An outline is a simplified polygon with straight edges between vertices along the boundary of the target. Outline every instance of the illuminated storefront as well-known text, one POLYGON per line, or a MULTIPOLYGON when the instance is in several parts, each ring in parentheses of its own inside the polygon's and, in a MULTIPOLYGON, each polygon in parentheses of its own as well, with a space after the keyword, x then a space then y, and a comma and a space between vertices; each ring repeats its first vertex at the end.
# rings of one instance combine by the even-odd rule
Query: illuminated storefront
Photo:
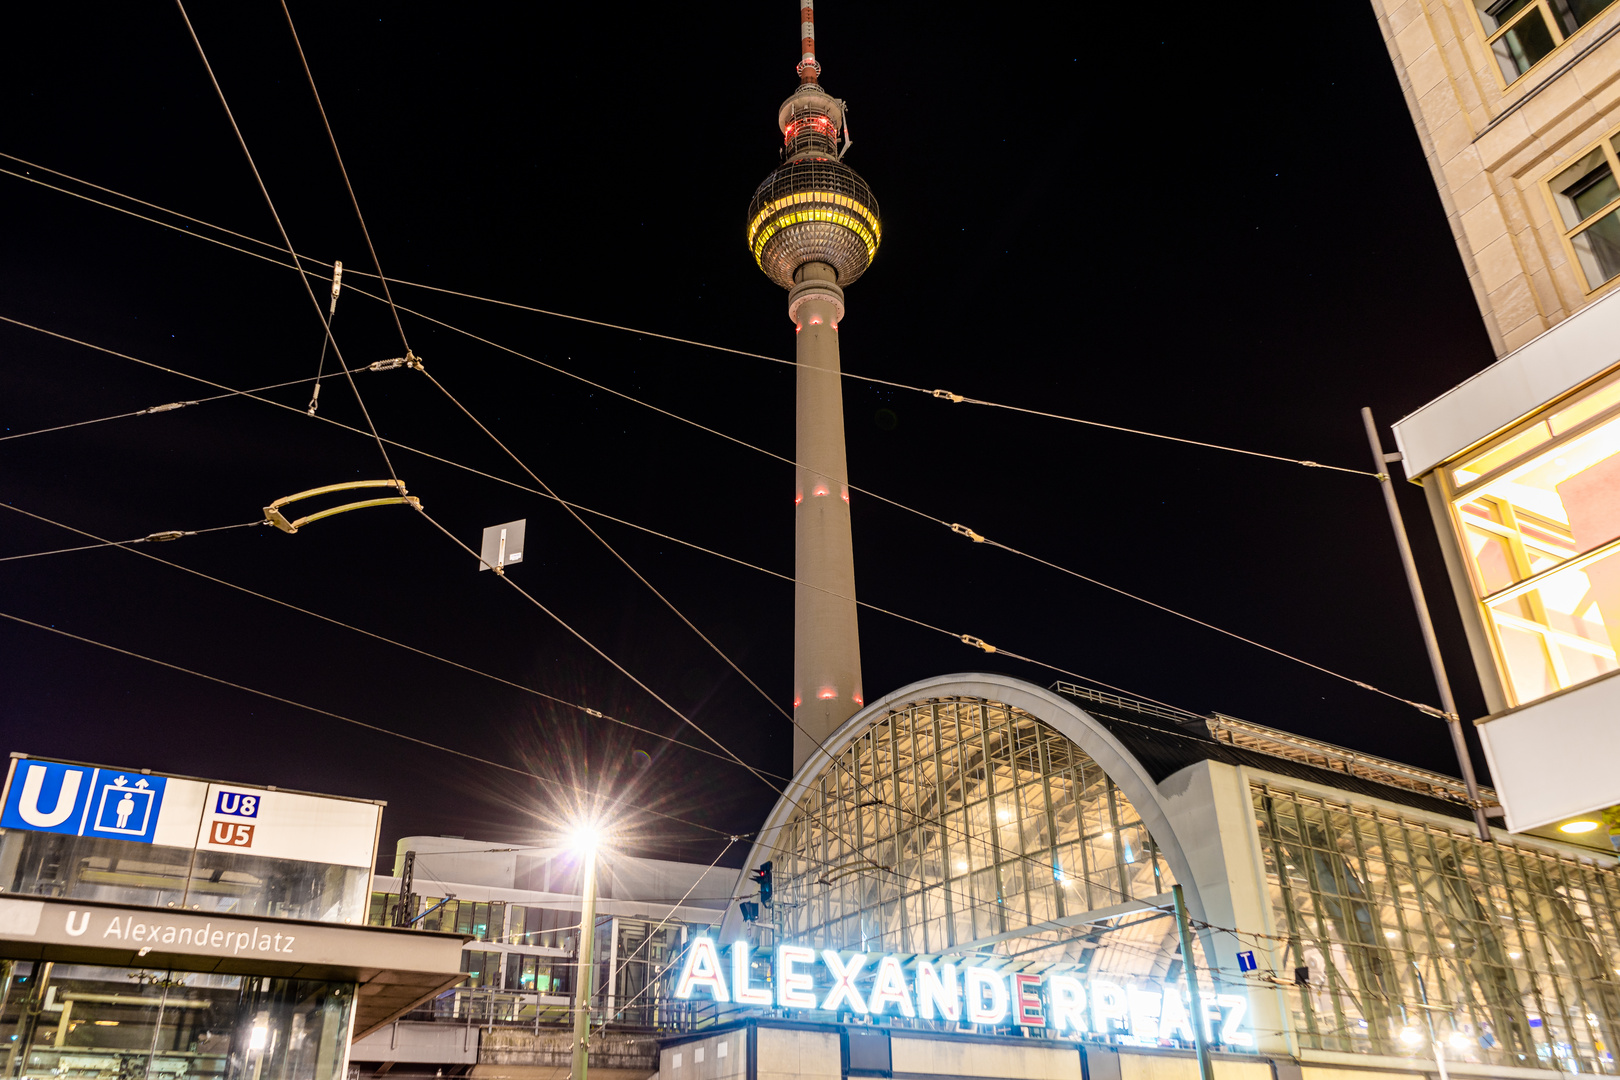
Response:
POLYGON ((1615 656, 1620 639, 1620 396, 1620 377, 1614 376, 1518 425, 1440 473, 1453 514, 1453 528, 1467 554, 1470 582, 1491 637, 1506 704, 1523 705, 1620 668, 1615 656))
MULTIPOLYGON (((677 1077, 716 1054, 824 1053, 852 1076, 864 1054, 878 1073, 967 1071, 965 1054, 991 1055, 1001 1076, 1023 1076, 1034 1047, 1057 1075, 1178 1075, 1190 1067, 1195 1017, 1169 891, 1179 883, 1196 933, 1192 958, 1206 1031, 1224 1070, 1357 1068, 1404 1076, 1432 1072, 1439 1052, 1453 1075, 1617 1074, 1613 1045, 1620 1019, 1620 892, 1607 848, 1497 834, 1490 844, 1474 837, 1459 781, 1223 717, 1201 718, 1071 688, 1060 694, 1001 676, 974 674, 915 683, 856 715, 798 777, 757 838, 749 866, 771 865, 772 896, 751 922, 736 904, 717 935, 696 935, 667 973, 666 992, 712 1028, 666 1042, 660 1075, 677 1077)), ((740 900, 759 904, 744 878, 740 900)))
POLYGON ((1611 291, 1394 425, 1405 476, 1424 488, 1490 715, 1476 721, 1510 830, 1551 835, 1596 831, 1620 851, 1620 776, 1611 765, 1620 755, 1620 660, 1620 370, 1611 344, 1620 332, 1620 297, 1611 291))
POLYGON ((274 1080, 342 1080, 353 1035, 374 1029, 431 994, 458 982, 462 937, 364 928, 381 803, 13 756, 0 816, 0 1068, 4 1077, 274 1080))

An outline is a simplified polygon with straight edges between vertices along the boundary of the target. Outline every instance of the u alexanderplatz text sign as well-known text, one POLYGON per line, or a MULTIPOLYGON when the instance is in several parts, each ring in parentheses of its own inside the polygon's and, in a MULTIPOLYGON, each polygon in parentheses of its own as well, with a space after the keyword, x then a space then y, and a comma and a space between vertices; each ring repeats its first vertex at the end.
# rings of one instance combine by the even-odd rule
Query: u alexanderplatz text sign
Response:
MULTIPOLYGON (((1007 974, 984 967, 918 961, 914 980, 908 982, 899 955, 838 952, 791 945, 777 946, 774 958, 774 986, 757 985, 752 976, 753 950, 742 940, 730 945, 729 975, 714 940, 702 935, 690 943, 675 990, 675 998, 688 1001, 701 989, 718 1003, 851 1013, 877 1018, 889 1013, 903 1017, 991 1025, 1012 1021, 1022 1027, 1046 1029, 1054 1034, 1115 1035, 1146 1042, 1168 1039, 1195 1040, 1185 988, 1152 981, 1132 985, 1081 977, 1071 971, 1007 974), (831 988, 818 998, 815 967, 823 968, 831 988)), ((1234 1048, 1253 1046, 1253 1035, 1243 1028, 1248 999, 1238 993, 1204 996, 1206 1036, 1234 1048)))

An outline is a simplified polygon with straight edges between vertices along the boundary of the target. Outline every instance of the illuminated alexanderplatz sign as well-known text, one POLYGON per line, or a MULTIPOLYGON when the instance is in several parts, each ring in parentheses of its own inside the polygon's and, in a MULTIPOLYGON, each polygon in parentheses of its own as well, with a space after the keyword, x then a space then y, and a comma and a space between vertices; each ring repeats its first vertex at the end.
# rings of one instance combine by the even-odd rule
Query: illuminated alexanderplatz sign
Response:
MULTIPOLYGON (((1011 1022, 1024 1027, 1046 1029, 1052 1034, 1111 1035, 1153 1044, 1162 1039, 1195 1040, 1185 987, 1153 981, 1130 984, 1081 977, 1071 970, 1008 974, 984 967, 917 961, 914 980, 908 980, 899 955, 856 953, 847 957, 839 952, 784 944, 775 948, 773 985, 758 984, 752 975, 753 951, 743 940, 729 946, 730 965, 723 964, 720 950, 713 940, 703 935, 690 942, 674 994, 684 1001, 703 991, 717 1003, 850 1013, 877 1018, 886 1015, 995 1026, 1011 1022), (819 984, 831 986, 818 998, 816 966, 826 974, 819 984)), ((1241 994, 1203 995, 1207 1038, 1235 1048, 1252 1047, 1253 1035, 1243 1026, 1248 1000, 1241 994)))

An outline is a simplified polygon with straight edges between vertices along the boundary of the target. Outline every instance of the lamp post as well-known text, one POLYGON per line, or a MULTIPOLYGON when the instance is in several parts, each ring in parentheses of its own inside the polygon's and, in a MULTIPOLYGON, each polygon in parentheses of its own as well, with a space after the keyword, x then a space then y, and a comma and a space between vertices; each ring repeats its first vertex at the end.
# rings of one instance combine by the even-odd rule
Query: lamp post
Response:
POLYGON ((594 953, 594 930, 596 903, 596 850, 599 838, 595 828, 583 826, 574 833, 574 849, 580 853, 582 864, 582 907, 574 1008, 574 1040, 571 1075, 572 1080, 586 1080, 588 1067, 588 1045, 590 1025, 590 1005, 593 995, 594 953))

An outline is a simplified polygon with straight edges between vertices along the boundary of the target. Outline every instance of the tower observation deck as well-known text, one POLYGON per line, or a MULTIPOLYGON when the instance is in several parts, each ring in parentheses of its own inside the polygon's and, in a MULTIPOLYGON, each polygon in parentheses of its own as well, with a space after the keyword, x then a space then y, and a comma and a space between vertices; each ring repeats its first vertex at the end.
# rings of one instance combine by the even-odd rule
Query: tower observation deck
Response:
POLYGON ((844 104, 819 86, 820 64, 816 61, 813 0, 800 0, 802 56, 798 69, 801 84, 777 111, 783 139, 782 162, 758 187, 748 209, 747 244, 757 264, 771 280, 788 290, 788 313, 797 331, 795 620, 794 659, 795 771, 813 754, 815 747, 864 704, 860 667, 848 479, 845 450, 838 327, 846 312, 843 289, 866 272, 882 239, 877 204, 866 182, 841 159, 849 144, 844 104))

